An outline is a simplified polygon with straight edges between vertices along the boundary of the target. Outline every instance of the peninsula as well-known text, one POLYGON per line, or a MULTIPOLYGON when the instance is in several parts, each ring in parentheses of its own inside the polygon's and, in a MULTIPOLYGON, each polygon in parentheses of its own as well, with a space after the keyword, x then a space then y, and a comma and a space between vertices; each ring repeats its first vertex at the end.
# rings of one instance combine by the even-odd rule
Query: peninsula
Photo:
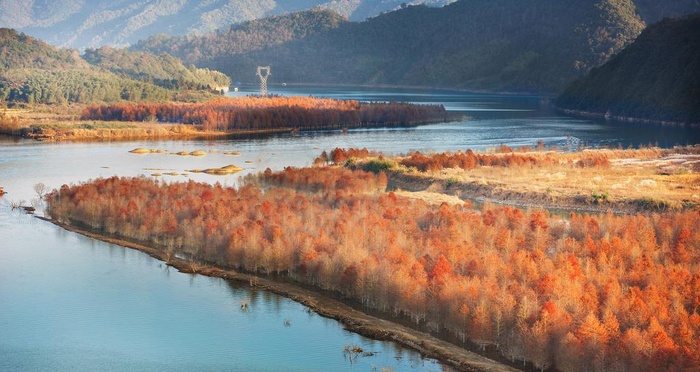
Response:
MULTIPOLYGON (((508 368, 485 362, 464 350, 455 354, 451 346, 382 321, 366 322, 350 308, 328 310, 315 294, 312 300, 291 287, 300 286, 329 294, 362 310, 410 320, 415 329, 432 334, 445 330, 462 343, 468 341, 482 350, 497 350, 505 361, 529 363, 542 370, 553 367, 565 370, 594 359, 601 370, 614 364, 653 370, 677 362, 680 369, 695 365, 698 344, 682 335, 696 332, 700 323, 700 281, 693 272, 698 253, 698 182, 696 160, 668 162, 668 158, 689 159, 698 155, 697 147, 668 150, 592 151, 583 153, 419 155, 390 159, 362 150, 337 149, 321 156, 317 167, 267 171, 247 178, 239 189, 198 183, 162 183, 148 177, 99 179, 80 185, 64 186, 49 195, 47 214, 57 224, 144 251, 185 271, 220 276, 263 286, 301 301, 361 333, 402 342, 461 370, 494 370, 508 368), (413 195, 397 189, 396 178, 387 174, 405 169, 406 174, 417 174, 436 167, 493 172, 501 181, 500 203, 511 204, 508 189, 518 190, 522 173, 539 174, 541 169, 599 169, 601 177, 613 179, 626 168, 610 165, 622 159, 638 167, 674 173, 670 179, 657 178, 626 187, 664 187, 665 181, 685 189, 686 202, 662 201, 638 205, 647 209, 631 213, 555 213, 536 207, 522 209, 485 200, 476 209, 470 200, 456 202, 432 200, 431 194, 443 194, 436 186, 413 195)), ((446 180, 437 173, 425 183, 459 187, 464 180, 446 180)), ((614 210, 619 196, 592 196, 590 203, 608 204, 614 210)), ((559 194, 556 181, 551 188, 559 194)))

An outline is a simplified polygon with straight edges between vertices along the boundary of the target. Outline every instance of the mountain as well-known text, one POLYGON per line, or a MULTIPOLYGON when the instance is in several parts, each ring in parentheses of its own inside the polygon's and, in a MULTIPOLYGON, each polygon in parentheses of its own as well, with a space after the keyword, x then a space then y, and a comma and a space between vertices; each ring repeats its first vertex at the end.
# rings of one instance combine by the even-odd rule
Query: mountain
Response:
POLYGON ((556 105, 560 108, 603 115, 633 118, 658 121, 668 121, 700 124, 700 13, 680 19, 667 19, 646 28, 634 42, 605 64, 593 70, 586 76, 572 83, 556 100, 556 105))
POLYGON ((106 46, 98 49, 87 49, 82 57, 89 63, 120 75, 134 79, 149 82, 170 89, 188 89, 195 90, 218 89, 228 89, 231 82, 229 77, 218 71, 196 68, 193 64, 186 68, 181 60, 166 54, 156 55, 144 52, 131 51, 124 49, 116 49, 106 46))
POLYGON ((700 0, 635 0, 634 2, 641 18, 648 24, 654 23, 666 18, 678 18, 693 13, 700 12, 700 0))
POLYGON ((238 81, 255 83, 255 66, 272 65, 274 73, 271 82, 305 83, 414 85, 493 90, 544 92, 549 93, 561 92, 569 82, 601 64, 637 37, 645 25, 667 16, 679 16, 700 11, 700 0, 527 0, 416 0, 404 3, 399 0, 124 0, 108 2, 101 0, 0 0, 0 24, 18 27, 26 34, 39 35, 54 44, 72 46, 126 45, 148 36, 133 49, 160 54, 164 52, 183 59, 185 63, 222 71, 238 81))
POLYGON ((225 30, 200 36, 172 37, 160 35, 139 43, 133 49, 171 53, 187 62, 221 71, 238 81, 255 82, 255 65, 272 65, 274 81, 292 83, 364 84, 411 85, 494 90, 552 92, 562 90, 567 83, 606 61, 611 56, 636 38, 644 27, 632 0, 575 0, 564 2, 557 0, 462 0, 440 8, 410 6, 360 22, 347 22, 329 12, 316 11, 242 23, 225 30), (311 31, 299 34, 299 29, 311 31), (315 22, 324 22, 321 28, 315 22))
MULTIPOLYGON (((217 83, 222 79, 226 83, 229 79, 219 72, 193 68, 185 68, 180 61, 171 56, 155 57, 142 52, 116 52, 112 55, 105 49, 90 52, 88 57, 95 65, 90 63, 81 57, 77 50, 58 48, 12 29, 0 28, 0 105, 29 104, 37 103, 54 104, 103 102, 115 102, 125 100, 144 101, 160 101, 173 99, 178 92, 172 88, 179 87, 208 89, 203 84, 217 83), (146 62, 144 66, 118 70, 110 64, 112 60, 121 63, 131 59, 137 67, 142 60, 146 62), (171 75, 170 85, 159 86, 153 83, 159 81, 159 71, 168 71, 171 75)), ((198 93, 203 96, 209 93, 198 93)))
POLYGON ((105 45, 116 46, 126 46, 157 33, 166 33, 171 35, 200 34, 226 28, 235 23, 317 8, 332 10, 348 19, 358 21, 400 8, 404 4, 427 4, 433 6, 443 6, 455 0, 245 0, 123 0, 117 1, 95 0, 0 0, 0 27, 13 28, 62 47, 93 48, 105 45))
POLYGON ((158 34, 138 43, 130 49, 137 50, 143 50, 156 54, 166 53, 177 56, 187 63, 200 63, 212 58, 226 58, 231 55, 238 55, 258 51, 289 42, 305 39, 313 35, 336 28, 347 22, 339 14, 326 10, 313 10, 280 16, 273 16, 263 19, 230 26, 226 31, 220 31, 198 37, 194 36, 171 36, 164 34, 158 34))
MULTIPOLYGON (((176 35, 194 34, 200 35, 247 21, 313 9, 329 9, 351 21, 361 21, 411 5, 426 5, 438 8, 452 3, 456 0, 121 0, 117 1, 97 0, 0 0, 0 27, 13 28, 61 47, 94 48, 106 45, 118 47, 132 45, 157 33, 176 35)), ((647 23, 653 23, 665 17, 677 17, 700 11, 700 0, 634 0, 634 5, 641 19, 647 23)), ((591 5, 605 3, 598 0, 588 0, 591 5)))

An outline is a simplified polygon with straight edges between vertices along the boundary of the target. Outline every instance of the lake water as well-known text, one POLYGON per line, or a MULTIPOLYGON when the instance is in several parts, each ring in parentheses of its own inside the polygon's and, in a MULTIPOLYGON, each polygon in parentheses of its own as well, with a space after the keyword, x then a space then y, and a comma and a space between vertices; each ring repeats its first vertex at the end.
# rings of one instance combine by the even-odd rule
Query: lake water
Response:
MULTIPOLYGON (((651 144, 666 147, 700 143, 700 130, 673 126, 646 125, 635 123, 615 123, 567 117, 556 112, 548 103, 549 98, 532 95, 515 95, 481 94, 440 90, 318 87, 302 87, 271 85, 268 90, 270 94, 325 97, 373 102, 397 101, 428 104, 443 104, 447 110, 463 113, 468 119, 463 121, 405 129, 362 131, 347 136, 344 143, 397 153, 413 150, 444 151, 470 148, 483 150, 505 144, 512 147, 523 146, 535 146, 540 139, 548 146, 566 146, 578 144, 594 147, 638 146, 651 144)), ((228 96, 242 96, 258 93, 255 86, 244 86, 237 92, 230 92, 228 96)))
POLYGON ((300 304, 264 291, 252 291, 236 287, 223 280, 180 273, 140 252, 100 242, 62 230, 30 216, 3 211, 0 215, 2 269, 0 275, 0 371, 333 371, 337 370, 370 371, 373 367, 388 367, 394 370, 441 370, 433 360, 424 360, 414 352, 398 348, 395 344, 370 340, 343 330, 338 323, 307 312, 300 304), (353 363, 342 356, 345 344, 358 344, 365 350, 379 352, 374 357, 358 357, 353 363), (250 299, 250 310, 242 313, 239 303, 250 299))
POLYGON ((623 125, 562 117, 551 111, 543 98, 532 96, 506 96, 453 92, 386 89, 300 88, 272 87, 274 93, 350 98, 365 101, 402 101, 444 104, 448 109, 463 112, 469 119, 457 122, 397 129, 352 130, 348 132, 306 132, 294 137, 287 134, 216 141, 143 141, 95 143, 48 143, 0 137, 0 185, 8 192, 0 201, 0 371, 142 370, 313 371, 345 370, 356 371, 389 368, 395 371, 442 370, 440 364, 392 343, 375 341, 344 331, 337 322, 322 318, 294 302, 266 292, 254 292, 231 285, 224 280, 178 273, 144 254, 77 235, 9 208, 11 202, 23 201, 27 205, 36 199, 32 186, 41 181, 51 188, 101 177, 147 175, 237 164, 247 169, 236 176, 216 176, 193 173, 160 177, 167 182, 192 180, 236 185, 239 175, 292 165, 309 165, 321 151, 339 147, 365 147, 394 155, 412 150, 431 151, 484 149, 502 144, 534 146, 541 139, 548 146, 565 147, 579 142, 593 147, 655 143, 664 146, 699 143, 697 132, 685 128, 623 125), (169 152, 203 150, 210 152, 204 157, 185 157, 167 154, 134 155, 127 151, 137 147, 159 148, 169 152), (352 343, 379 354, 350 361, 343 356, 343 347, 352 343), (239 302, 251 298, 251 311, 240 312, 239 302), (224 155, 224 151, 241 151, 241 156, 224 155))

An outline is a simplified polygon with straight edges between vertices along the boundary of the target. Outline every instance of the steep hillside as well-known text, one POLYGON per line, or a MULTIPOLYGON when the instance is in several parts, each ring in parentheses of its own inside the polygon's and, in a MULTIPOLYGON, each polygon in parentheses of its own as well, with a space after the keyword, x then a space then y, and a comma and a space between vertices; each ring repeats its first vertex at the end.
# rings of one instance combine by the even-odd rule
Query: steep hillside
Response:
POLYGON ((5 72, 10 69, 28 69, 41 67, 57 69, 76 68, 89 69, 90 65, 80 58, 79 52, 72 50, 61 49, 51 46, 46 43, 12 29, 0 28, 0 71, 5 72))
MULTIPOLYGON (((512 91, 560 92, 571 81, 598 66, 638 36, 645 25, 666 16, 677 16, 700 11, 700 0, 573 0, 569 1, 545 0, 459 0, 291 0, 287 1, 213 0, 125 0, 116 2, 68 0, 0 0, 0 26, 13 26, 58 45, 77 46, 126 45, 150 37, 135 48, 159 54, 166 52, 196 66, 223 71, 238 81, 254 82, 256 65, 273 65, 273 82, 304 83, 413 85, 512 91), (315 9, 299 13, 289 13, 303 9, 315 9), (261 20, 247 21, 271 15, 275 15, 261 20)), ((166 83, 161 76, 152 81, 166 83)))
POLYGON ((187 63, 199 63, 211 59, 254 52, 293 41, 302 40, 315 34, 335 28, 346 22, 336 13, 325 10, 314 10, 304 12, 294 13, 283 16, 274 16, 260 20, 247 22, 229 27, 226 31, 220 31, 199 37, 185 36, 169 36, 165 34, 159 34, 137 44, 131 49, 138 50, 145 50, 155 54, 166 53, 180 57, 187 63))
POLYGON ((166 33, 172 35, 199 34, 227 28, 232 24, 266 17, 311 9, 315 7, 332 10, 351 20, 361 20, 399 8, 403 3, 416 4, 423 3, 439 7, 455 0, 267 0, 263 1, 251 0, 147 0, 143 1, 131 0, 116 1, 98 0, 85 1, 75 0, 0 0, 0 27, 14 28, 59 46, 85 48, 93 48, 105 45, 126 46, 157 33, 166 33))
POLYGON ((156 55, 144 52, 135 52, 124 49, 114 49, 110 47, 104 47, 97 49, 87 49, 83 56, 87 62, 120 75, 138 80, 145 81, 170 89, 192 89, 196 90, 228 88, 231 82, 229 77, 220 72, 207 69, 196 68, 192 65, 185 67, 181 60, 166 54, 156 55))
MULTIPOLYGON (((131 72, 139 72, 141 81, 130 78, 127 69, 117 75, 106 67, 95 66, 82 59, 77 50, 60 49, 12 29, 0 29, 0 105, 27 104, 39 103, 50 104, 105 102, 115 102, 123 100, 140 101, 155 101, 170 100, 175 97, 176 91, 158 86, 150 82, 157 80, 155 72, 161 70, 167 71, 172 65, 177 66, 175 58, 147 56, 143 53, 116 53, 122 56, 137 56, 144 61, 151 61, 151 65, 140 69, 132 68, 131 72), (171 62, 170 66, 163 62, 171 62)), ((197 71, 201 71, 211 79, 221 78, 220 73, 203 70, 192 69, 191 74, 197 77, 197 71)), ((199 93, 200 97, 209 93, 199 93)), ((94 50, 94 55, 100 55, 94 50)))
POLYGON ((654 23, 666 18, 678 18, 693 13, 700 12, 700 0, 635 0, 635 2, 638 12, 644 21, 648 24, 654 23))
POLYGON ((212 33, 202 37, 158 37, 139 44, 135 48, 158 52, 166 51, 196 65, 222 71, 236 80, 253 82, 256 65, 272 65, 276 82, 414 85, 496 90, 554 92, 564 88, 567 83, 606 61, 610 56, 633 40, 645 25, 638 17, 632 0, 605 0, 595 3, 589 0, 560 1, 556 0, 463 0, 441 8, 411 6, 361 22, 339 22, 303 36, 294 37, 290 29, 312 29, 316 26, 297 23, 325 20, 331 16, 299 16, 293 21, 287 16, 270 20, 250 22, 233 28, 228 32, 212 33), (269 22, 286 24, 269 37, 260 37, 260 28, 274 28, 269 22))
POLYGON ((557 105, 564 109, 657 121, 673 121, 689 123, 700 123, 700 15, 696 14, 679 20, 666 19, 645 29, 636 41, 605 64, 570 85, 556 101, 557 105))

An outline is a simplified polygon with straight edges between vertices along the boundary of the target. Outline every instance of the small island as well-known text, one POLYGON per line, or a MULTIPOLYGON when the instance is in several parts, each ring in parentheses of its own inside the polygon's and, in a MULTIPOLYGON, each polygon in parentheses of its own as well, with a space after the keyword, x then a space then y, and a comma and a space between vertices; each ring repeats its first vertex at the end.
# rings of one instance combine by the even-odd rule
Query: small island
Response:
MULTIPOLYGON (((391 102, 362 103, 357 101, 328 99, 308 97, 251 97, 221 98, 199 103, 183 103, 173 102, 165 103, 129 102, 110 104, 98 104, 83 106, 80 116, 72 119, 55 115, 42 115, 38 118, 36 110, 6 110, 0 113, 0 133, 42 140, 126 140, 143 138, 224 137, 247 134, 264 133, 296 133, 301 130, 345 130, 355 128, 407 126, 445 121, 456 118, 455 114, 448 113, 442 105, 425 105, 391 102)), ((134 149, 142 153, 151 152, 147 149, 134 149)))

